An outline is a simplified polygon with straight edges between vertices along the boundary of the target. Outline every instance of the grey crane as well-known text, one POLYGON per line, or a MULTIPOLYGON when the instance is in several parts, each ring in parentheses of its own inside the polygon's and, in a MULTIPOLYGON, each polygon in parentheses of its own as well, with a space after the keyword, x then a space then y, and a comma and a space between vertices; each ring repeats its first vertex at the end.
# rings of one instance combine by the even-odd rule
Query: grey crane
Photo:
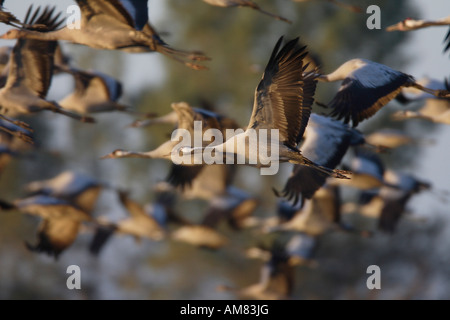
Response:
POLYGON ((86 71, 73 68, 62 68, 62 71, 71 74, 75 81, 75 87, 74 91, 59 101, 59 105, 65 109, 76 112, 80 114, 87 114, 103 112, 117 111, 126 112, 134 114, 140 114, 137 112, 133 111, 131 107, 121 104, 118 101, 122 95, 122 83, 116 79, 108 75, 98 71, 86 71))
MULTIPOLYGON (((201 170, 190 166, 182 166, 173 164, 168 175, 168 180, 175 186, 181 187, 183 198, 188 199, 201 198, 207 200, 214 198, 217 195, 223 194, 231 183, 236 172, 236 168, 231 165, 215 165, 203 166, 201 170)), ((203 108, 191 107, 192 111, 199 117, 209 121, 213 126, 218 128, 225 134, 227 129, 236 130, 240 128, 235 120, 227 116, 203 108)), ((173 125, 177 128, 181 119, 178 111, 174 110, 164 115, 160 116, 147 117, 147 119, 134 121, 130 127, 145 127, 160 124, 169 124, 173 125)))
POLYGON ((206 147, 181 147, 179 151, 183 157, 191 157, 190 164, 195 163, 195 158, 205 152, 216 153, 223 156, 226 163, 230 157, 234 161, 235 156, 244 160, 245 164, 260 167, 271 166, 273 161, 279 163, 288 162, 312 167, 330 176, 338 178, 349 178, 341 171, 323 167, 306 158, 297 147, 300 138, 303 134, 311 114, 317 80, 317 75, 311 72, 303 73, 307 66, 302 63, 306 54, 305 46, 301 47, 298 42, 298 38, 289 41, 281 47, 284 38, 280 37, 274 48, 261 80, 255 91, 253 110, 249 123, 245 131, 237 134, 220 144, 206 147), (262 132, 266 130, 278 130, 278 140, 271 138, 267 145, 259 148, 253 143, 248 143, 254 135, 262 132), (272 153, 276 148, 278 152, 278 159, 266 159, 262 150, 272 153), (252 155, 258 155, 253 163, 249 163, 252 155))
MULTIPOLYGON (((165 142, 155 149, 147 152, 136 152, 117 149, 109 154, 102 157, 102 159, 115 158, 138 158, 163 159, 172 160, 172 155, 174 148, 180 144, 179 140, 183 138, 181 142, 183 144, 193 145, 195 133, 195 121, 200 121, 202 125, 197 134, 202 134, 210 129, 218 129, 225 134, 227 127, 222 127, 222 124, 229 125, 229 121, 222 121, 222 117, 214 113, 191 108, 186 102, 178 102, 171 105, 177 116, 177 130, 170 140, 165 142), (189 132, 190 138, 185 140, 182 135, 186 132, 189 132)), ((209 166, 204 165, 192 166, 186 166, 173 163, 167 178, 173 185, 182 189, 189 187, 197 187, 193 185, 195 178, 201 174, 207 178, 208 172, 215 172, 214 176, 220 175, 225 179, 220 181, 220 185, 217 185, 213 188, 218 188, 223 190, 223 186, 228 185, 235 169, 230 166, 221 164, 209 166)), ((199 188, 200 180, 197 185, 199 188)))
POLYGON ((360 122, 371 117, 379 110, 398 95, 403 87, 413 87, 438 97, 450 97, 450 92, 447 90, 435 90, 427 88, 417 83, 413 76, 394 69, 385 65, 365 59, 351 59, 344 63, 330 74, 320 75, 317 79, 324 82, 331 82, 343 80, 339 90, 328 105, 333 111, 329 114, 339 119, 344 119, 345 124, 351 121, 355 128, 360 122))
POLYGON ((431 184, 418 178, 411 174, 400 171, 386 170, 383 177, 386 182, 383 186, 376 190, 364 191, 360 196, 360 200, 358 204, 350 203, 346 203, 342 208, 343 212, 355 212, 369 218, 374 219, 378 230, 388 233, 395 232, 401 219, 405 216, 408 203, 413 196, 425 190, 431 190, 431 184))
MULTIPOLYGON (((45 110, 51 111, 57 113, 85 122, 95 122, 92 118, 83 116, 65 110, 55 102, 49 101, 45 99, 51 83, 53 74, 54 54, 57 42, 25 39, 18 39, 10 56, 8 77, 5 86, 0 89, 0 112, 4 115, 13 117, 17 115, 26 114, 31 114, 45 110)), ((41 14, 39 8, 32 15, 32 7, 29 7, 25 21, 30 25, 27 30, 32 29, 41 29, 41 31, 51 30, 58 27, 63 21, 59 20, 59 15, 54 16, 54 8, 46 7, 41 14), (44 24, 48 27, 44 30, 40 27, 32 27, 37 24, 44 24)))
POLYGON ((115 189, 107 183, 99 180, 87 174, 72 170, 66 170, 57 175, 52 178, 43 180, 38 180, 30 182, 25 186, 25 190, 30 195, 45 195, 63 199, 90 213, 94 210, 96 203, 101 191, 104 189, 115 189))
POLYGON ((353 147, 353 156, 350 161, 349 168, 352 172, 352 179, 345 180, 335 180, 327 182, 332 185, 336 185, 345 186, 361 190, 367 190, 380 188, 382 186, 386 183, 383 177, 385 170, 384 163, 378 154, 362 146, 353 147))
POLYGON ((74 243, 81 229, 82 224, 92 220, 91 215, 78 207, 65 200, 45 195, 38 195, 15 200, 14 203, 0 202, 0 205, 3 210, 16 210, 25 214, 36 216, 42 218, 38 232, 38 242, 35 246, 27 242, 26 243, 27 248, 32 251, 41 253, 45 253, 57 259, 59 255, 74 243))
POLYGON ((193 69, 206 69, 194 62, 210 59, 198 52, 188 53, 174 49, 166 45, 154 32, 148 21, 148 1, 140 0, 75 0, 81 10, 81 16, 80 27, 69 25, 50 32, 41 32, 34 30, 20 29, 11 29, 2 36, 3 39, 29 39, 53 41, 62 40, 84 45, 97 49, 130 51, 131 52, 147 52, 156 51, 181 62, 193 69))

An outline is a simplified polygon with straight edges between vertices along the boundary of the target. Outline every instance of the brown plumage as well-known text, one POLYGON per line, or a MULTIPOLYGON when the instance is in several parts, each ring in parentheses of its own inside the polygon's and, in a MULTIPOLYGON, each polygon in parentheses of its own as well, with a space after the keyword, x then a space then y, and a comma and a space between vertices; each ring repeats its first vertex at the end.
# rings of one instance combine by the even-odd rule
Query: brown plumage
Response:
POLYGON ((206 68, 194 62, 209 59, 203 54, 196 52, 189 53, 172 49, 157 36, 151 26, 147 24, 148 20, 148 8, 147 1, 115 0, 76 0, 81 12, 80 28, 74 28, 70 24, 57 30, 46 32, 41 32, 37 30, 15 29, 10 30, 3 35, 2 39, 31 39, 51 41, 61 40, 84 45, 97 49, 114 50, 121 50, 131 52, 144 52, 157 51, 183 63, 189 67, 197 70, 206 68))

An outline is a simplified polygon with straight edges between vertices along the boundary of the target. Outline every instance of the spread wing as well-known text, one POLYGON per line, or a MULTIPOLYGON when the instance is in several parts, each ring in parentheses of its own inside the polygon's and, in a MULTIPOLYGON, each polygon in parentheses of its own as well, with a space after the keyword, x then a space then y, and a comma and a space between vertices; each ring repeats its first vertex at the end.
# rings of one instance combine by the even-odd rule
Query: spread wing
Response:
POLYGON ((279 129, 280 140, 288 146, 292 147, 296 147, 298 141, 298 137, 302 136, 308 122, 314 100, 314 95, 317 81, 312 73, 302 74, 307 67, 303 62, 304 57, 306 56, 305 47, 301 47, 298 42, 298 38, 288 42, 279 50, 283 37, 281 37, 276 44, 262 78, 255 92, 253 111, 249 124, 247 128, 258 129, 279 129))
POLYGON ((355 128, 361 121, 369 118, 400 93, 402 87, 408 83, 414 81, 413 77, 398 71, 389 68, 380 64, 368 64, 352 72, 344 79, 338 92, 328 106, 333 109, 330 115, 339 119, 343 119, 346 124, 351 120, 355 128))
MULTIPOLYGON (((5 86, 9 88, 14 87, 22 87, 26 90, 30 90, 34 94, 42 98, 46 96, 50 86, 53 73, 54 57, 57 42, 25 39, 18 39, 10 56, 10 67, 7 81, 5 86)), ((34 12, 31 18, 32 5, 28 11, 25 21, 31 30, 38 30, 42 32, 54 30, 60 26, 63 20, 58 20, 60 15, 54 16, 55 8, 46 7, 40 15, 40 7, 34 12), (42 28, 43 24, 47 28, 42 28)))

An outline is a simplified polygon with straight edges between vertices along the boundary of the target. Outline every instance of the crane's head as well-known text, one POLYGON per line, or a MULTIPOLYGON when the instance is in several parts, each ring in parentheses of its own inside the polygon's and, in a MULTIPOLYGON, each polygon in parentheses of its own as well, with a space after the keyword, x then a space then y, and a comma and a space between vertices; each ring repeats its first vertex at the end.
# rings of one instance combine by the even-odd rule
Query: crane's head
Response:
POLYGON ((106 155, 101 157, 101 159, 107 159, 122 158, 127 156, 128 154, 128 152, 122 149, 117 149, 112 152, 106 155))

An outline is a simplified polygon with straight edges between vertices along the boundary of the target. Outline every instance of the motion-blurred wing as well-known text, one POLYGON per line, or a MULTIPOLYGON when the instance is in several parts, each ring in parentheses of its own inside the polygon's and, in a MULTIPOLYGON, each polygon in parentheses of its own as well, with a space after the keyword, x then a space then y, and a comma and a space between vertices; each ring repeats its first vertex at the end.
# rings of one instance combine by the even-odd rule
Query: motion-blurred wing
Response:
POLYGON ((26 243, 28 249, 32 251, 45 253, 56 258, 67 248, 73 244, 79 232, 80 223, 69 219, 44 219, 42 222, 38 235, 39 242, 34 246, 26 243))
POLYGON ((101 102, 108 101, 117 101, 120 97, 122 93, 122 86, 120 82, 113 78, 105 74, 101 73, 97 71, 93 72, 89 72, 80 70, 74 70, 72 73, 74 77, 75 81, 75 86, 76 94, 87 101, 97 101, 101 102))
MULTIPOLYGON (((399 222, 404 212, 406 204, 409 198, 409 195, 405 194, 400 197, 393 197, 383 198, 384 202, 384 205, 380 214, 378 222, 378 228, 384 232, 393 233, 396 229, 399 222)), ((397 193, 400 191, 392 191, 397 193)))
POLYGON ((147 217, 148 215, 142 206, 138 203, 134 201, 130 198, 126 192, 119 192, 119 199, 122 204, 127 210, 132 217, 136 219, 139 219, 143 217, 147 217))
MULTIPOLYGON (((29 90, 41 98, 45 98, 49 89, 53 75, 54 55, 57 44, 55 41, 47 41, 24 39, 18 39, 11 54, 9 63, 10 67, 7 81, 5 86, 9 88, 14 87, 21 87, 25 90, 29 90)), ((29 29, 43 32, 57 29, 61 24, 63 20, 58 20, 60 14, 53 17, 55 8, 46 7, 42 13, 38 16, 40 12, 40 7, 35 11, 33 16, 29 19, 32 8, 31 6, 27 14, 26 24, 30 25, 29 29), (38 26, 40 27, 33 27, 33 25, 38 26), (44 24, 46 28, 42 28, 44 24)))
POLYGON ((168 175, 166 180, 175 187, 178 187, 182 189, 191 185, 193 181, 200 173, 204 167, 203 165, 191 166, 185 166, 173 164, 171 166, 171 170, 168 175))

